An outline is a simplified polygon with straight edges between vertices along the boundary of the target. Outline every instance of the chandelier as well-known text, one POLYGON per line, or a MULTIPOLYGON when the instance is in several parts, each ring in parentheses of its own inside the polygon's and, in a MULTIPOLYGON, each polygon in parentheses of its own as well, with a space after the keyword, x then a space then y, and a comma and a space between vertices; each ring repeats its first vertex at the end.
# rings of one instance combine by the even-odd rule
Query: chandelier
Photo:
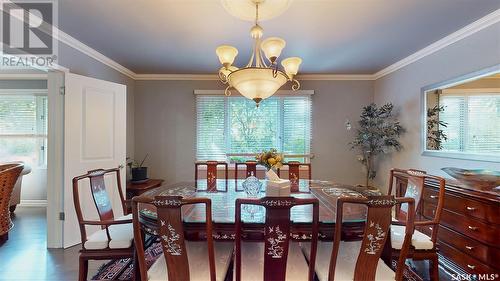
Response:
POLYGON ((235 47, 227 45, 222 45, 217 48, 216 53, 222 66, 219 70, 219 77, 221 82, 228 85, 224 92, 226 96, 231 96, 231 89, 235 89, 245 97, 254 100, 257 107, 261 101, 273 95, 286 83, 290 81, 293 92, 300 88, 300 83, 294 78, 297 73, 302 60, 300 57, 292 57, 282 60, 283 71, 279 68, 277 60, 286 44, 283 39, 276 37, 271 37, 262 41, 263 29, 258 23, 259 17, 259 4, 264 0, 251 0, 255 5, 255 25, 251 28, 250 34, 254 41, 253 51, 249 61, 245 67, 239 68, 232 65, 239 51, 235 47), (268 60, 266 61, 263 56, 268 60))

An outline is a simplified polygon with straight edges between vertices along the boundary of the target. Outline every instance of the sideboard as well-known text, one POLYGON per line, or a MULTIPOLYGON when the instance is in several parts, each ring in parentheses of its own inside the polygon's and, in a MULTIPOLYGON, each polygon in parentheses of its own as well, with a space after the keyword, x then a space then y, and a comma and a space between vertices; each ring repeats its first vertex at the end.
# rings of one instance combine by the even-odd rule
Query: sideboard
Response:
MULTIPOLYGON (((443 208, 438 233, 439 266, 449 274, 466 276, 477 274, 500 274, 500 194, 495 194, 477 191, 452 184, 447 184, 443 208)), ((438 182, 428 181, 425 185, 422 200, 418 209, 416 219, 429 219, 434 216, 438 195, 438 182)), ((407 179, 402 176, 396 176, 396 196, 401 196, 405 194, 407 179)), ((420 231, 430 236, 431 228, 423 226, 420 231)))

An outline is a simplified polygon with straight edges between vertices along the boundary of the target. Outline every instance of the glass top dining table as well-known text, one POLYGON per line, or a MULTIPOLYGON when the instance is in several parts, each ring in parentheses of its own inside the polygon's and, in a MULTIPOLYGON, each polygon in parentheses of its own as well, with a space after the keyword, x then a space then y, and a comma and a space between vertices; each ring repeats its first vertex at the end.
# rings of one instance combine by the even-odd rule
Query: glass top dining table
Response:
MULTIPOLYGON (((217 191, 206 191, 207 183, 206 179, 196 182, 182 182, 164 185, 144 193, 140 196, 152 197, 159 196, 182 196, 186 198, 203 197, 211 199, 212 203, 212 219, 214 224, 235 224, 235 199, 240 198, 249 198, 243 190, 242 184, 244 180, 233 180, 217 179, 217 191)), ((291 193, 291 196, 299 198, 317 198, 320 203, 320 223, 331 224, 335 223, 337 199, 341 197, 364 197, 380 195, 377 191, 368 190, 363 187, 339 184, 330 181, 314 180, 298 180, 299 191, 291 193)), ((263 224, 265 219, 265 210, 262 206, 250 205, 242 205, 242 222, 247 223, 263 224)), ((366 207, 362 205, 350 204, 345 204, 343 222, 348 223, 364 222, 366 218, 366 207)), ((205 205, 198 204, 191 206, 183 206, 183 218, 185 223, 205 223, 205 205)), ((291 217, 292 223, 305 224, 312 222, 312 206, 296 206, 291 209, 291 217)), ((142 219, 150 221, 156 220, 156 212, 155 207, 149 204, 140 204, 138 208, 142 219)), ((265 196, 266 180, 262 180, 262 188, 257 198, 265 196)))

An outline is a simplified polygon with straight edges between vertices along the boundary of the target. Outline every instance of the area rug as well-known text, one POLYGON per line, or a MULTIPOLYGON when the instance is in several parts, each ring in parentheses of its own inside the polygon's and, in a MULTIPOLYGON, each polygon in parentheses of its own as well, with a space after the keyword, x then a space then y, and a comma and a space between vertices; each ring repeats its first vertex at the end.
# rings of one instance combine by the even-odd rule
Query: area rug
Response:
MULTIPOLYGON (((91 280, 131 280, 132 278, 133 267, 132 260, 129 258, 126 259, 114 260, 102 265, 99 269, 97 273, 91 280)), ((163 252, 162 251, 161 243, 157 242, 151 245, 150 247, 145 250, 145 255, 146 263, 149 268, 163 252)))

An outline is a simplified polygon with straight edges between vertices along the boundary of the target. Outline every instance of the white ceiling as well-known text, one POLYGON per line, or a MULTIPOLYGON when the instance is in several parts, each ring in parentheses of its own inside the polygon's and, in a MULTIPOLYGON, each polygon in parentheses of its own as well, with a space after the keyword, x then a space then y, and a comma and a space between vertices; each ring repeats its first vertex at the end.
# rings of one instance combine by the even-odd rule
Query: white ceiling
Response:
MULTIPOLYGON (((287 11, 277 18, 262 22, 265 36, 280 36, 288 42, 282 56, 299 56, 303 58, 301 73, 372 74, 421 49, 455 31, 500 8, 500 0, 295 0, 287 11)), ((221 44, 232 44, 240 50, 235 65, 245 65, 250 55, 251 40, 248 32, 252 24, 232 17, 224 10, 219 0, 59 0, 59 28, 74 37, 136 73, 213 73, 220 67, 214 49, 221 44)))

